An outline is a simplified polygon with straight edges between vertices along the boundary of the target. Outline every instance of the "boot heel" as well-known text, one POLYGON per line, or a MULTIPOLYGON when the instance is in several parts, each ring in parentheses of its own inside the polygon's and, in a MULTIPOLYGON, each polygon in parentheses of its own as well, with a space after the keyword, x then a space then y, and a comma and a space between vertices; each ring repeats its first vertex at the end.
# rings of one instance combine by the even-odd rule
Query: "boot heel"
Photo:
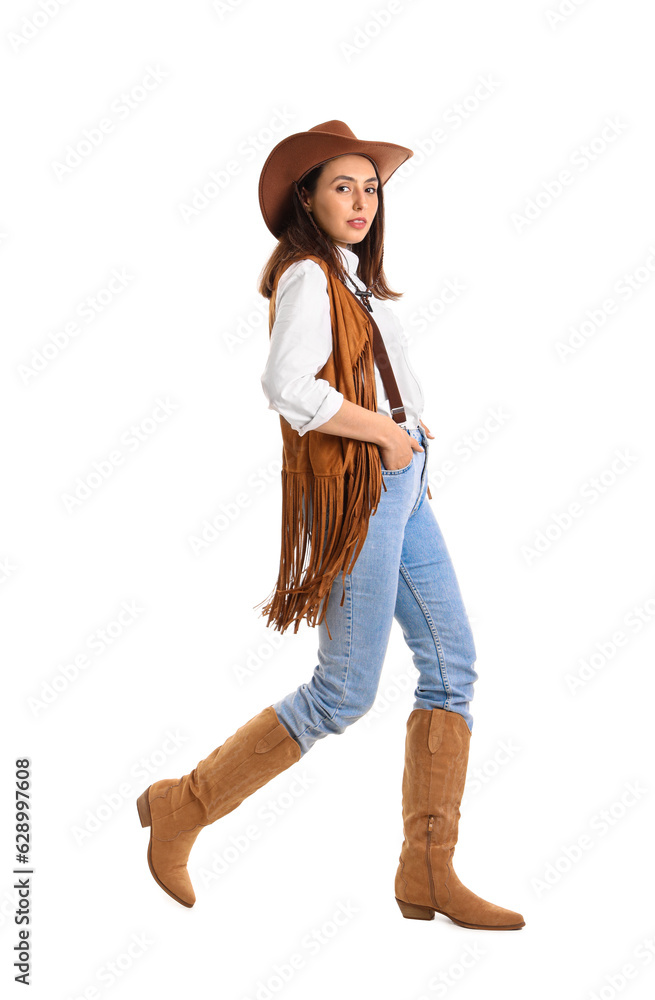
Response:
POLYGON ((146 827, 151 826, 151 814, 148 795, 150 785, 139 797, 137 800, 137 808, 142 827, 146 827))
POLYGON ((435 910, 428 906, 409 903, 395 897, 404 918, 427 920, 434 920, 435 910))

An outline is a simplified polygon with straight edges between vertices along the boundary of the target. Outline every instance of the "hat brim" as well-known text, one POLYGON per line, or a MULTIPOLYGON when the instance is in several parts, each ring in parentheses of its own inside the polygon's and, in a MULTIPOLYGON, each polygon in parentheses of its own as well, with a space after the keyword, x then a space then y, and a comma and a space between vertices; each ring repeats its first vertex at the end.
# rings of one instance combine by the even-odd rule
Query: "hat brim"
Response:
POLYGON ((413 155, 413 150, 393 143, 360 140, 318 131, 295 133, 284 139, 272 150, 264 164, 259 178, 259 202, 264 221, 273 235, 278 238, 288 222, 291 212, 294 181, 298 181, 312 168, 334 157, 351 153, 366 156, 374 162, 380 182, 383 186, 400 166, 413 155))

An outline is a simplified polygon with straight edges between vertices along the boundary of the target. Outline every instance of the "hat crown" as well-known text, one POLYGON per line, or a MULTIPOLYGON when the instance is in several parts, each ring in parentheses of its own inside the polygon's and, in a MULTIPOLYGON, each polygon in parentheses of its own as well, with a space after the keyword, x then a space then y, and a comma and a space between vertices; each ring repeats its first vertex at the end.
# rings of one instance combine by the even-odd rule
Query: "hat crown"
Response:
POLYGON ((312 132, 320 132, 337 135, 346 138, 356 140, 356 136, 351 130, 343 121, 335 120, 331 120, 313 127, 307 131, 312 132))

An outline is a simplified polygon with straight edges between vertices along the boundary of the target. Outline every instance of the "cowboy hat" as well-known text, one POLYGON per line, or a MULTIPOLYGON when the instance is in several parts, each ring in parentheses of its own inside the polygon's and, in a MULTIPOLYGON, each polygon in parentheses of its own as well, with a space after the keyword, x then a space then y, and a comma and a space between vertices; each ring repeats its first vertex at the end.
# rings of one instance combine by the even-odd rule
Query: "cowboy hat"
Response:
POLYGON ((285 138, 272 149, 263 166, 259 181, 259 203, 265 223, 274 236, 278 238, 291 217, 294 181, 300 181, 308 171, 334 157, 350 153, 364 155, 374 162, 381 185, 385 184, 399 166, 413 155, 413 150, 393 143, 359 140, 343 121, 333 120, 315 126, 307 131, 294 134, 285 138))

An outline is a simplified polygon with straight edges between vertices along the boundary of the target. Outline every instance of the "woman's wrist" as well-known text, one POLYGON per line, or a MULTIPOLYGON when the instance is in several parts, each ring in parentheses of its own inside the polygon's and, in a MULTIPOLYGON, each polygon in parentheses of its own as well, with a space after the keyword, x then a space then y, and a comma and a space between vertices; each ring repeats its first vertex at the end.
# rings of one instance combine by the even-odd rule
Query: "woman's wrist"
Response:
POLYGON ((393 440, 393 421, 387 414, 373 411, 344 399, 340 408, 328 421, 316 428, 318 431, 355 439, 369 441, 385 447, 393 440))

